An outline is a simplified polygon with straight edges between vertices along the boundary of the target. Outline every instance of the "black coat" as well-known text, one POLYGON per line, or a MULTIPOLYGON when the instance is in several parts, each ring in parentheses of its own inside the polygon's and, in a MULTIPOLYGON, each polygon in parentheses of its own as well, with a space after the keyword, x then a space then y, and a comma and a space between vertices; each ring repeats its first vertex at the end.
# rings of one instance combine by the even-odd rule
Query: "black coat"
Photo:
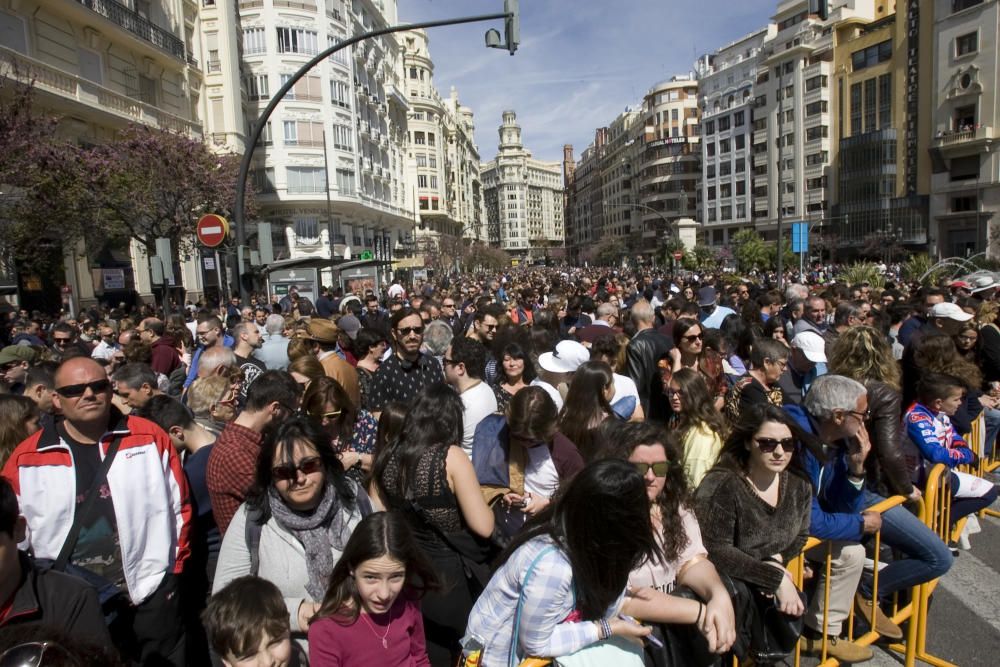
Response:
POLYGON ((659 360, 667 358, 666 363, 670 363, 668 356, 673 346, 672 340, 653 329, 646 329, 635 334, 627 346, 626 357, 627 362, 626 373, 636 384, 641 404, 647 419, 662 421, 669 419, 671 412, 668 400, 663 390, 662 374, 658 366, 659 360))

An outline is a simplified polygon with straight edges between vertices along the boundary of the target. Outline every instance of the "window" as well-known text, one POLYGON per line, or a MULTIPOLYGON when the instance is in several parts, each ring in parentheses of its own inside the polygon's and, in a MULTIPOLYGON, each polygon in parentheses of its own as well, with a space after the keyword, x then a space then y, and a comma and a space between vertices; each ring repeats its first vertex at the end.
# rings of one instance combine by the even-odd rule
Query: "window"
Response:
POLYGON ((806 156, 806 164, 809 166, 814 166, 821 165, 825 164, 828 160, 828 151, 821 151, 816 153, 806 156))
POLYGON ((267 74, 251 74, 248 78, 247 84, 249 100, 253 101, 260 100, 265 100, 269 99, 269 83, 267 74))
POLYGON ((333 145, 335 149, 350 151, 353 150, 353 133, 350 126, 341 124, 334 123, 332 127, 333 141, 333 145))
POLYGON ((732 164, 728 161, 719 163, 719 176, 727 176, 731 174, 732 164))
POLYGON ((434 133, 427 132, 427 144, 433 146, 435 145, 435 137, 434 133))
POLYGON ((973 196, 961 196, 959 197, 953 197, 951 201, 951 212, 968 212, 976 210, 976 198, 973 196))
POLYGON ((806 141, 812 141, 828 137, 828 126, 817 126, 815 127, 807 128, 806 133, 806 141))
POLYGON ((428 158, 428 166, 431 168, 437 168, 437 161, 436 156, 432 155, 431 154, 428 158))
POLYGON ((706 178, 710 179, 716 177, 716 167, 714 163, 706 165, 706 178))
POLYGON ((956 56, 961 56, 977 52, 978 50, 978 34, 977 31, 956 37, 956 56))
POLYGON ((956 131, 967 131, 975 128, 976 122, 976 107, 974 104, 955 108, 953 116, 953 129, 956 131))
POLYGON ((730 130, 731 120, 730 116, 725 116, 718 119, 718 128, 720 132, 730 130))
MULTIPOLYGON (((103 83, 103 71, 100 53, 88 49, 80 48, 78 49, 80 68, 80 76, 99 85, 103 83)), ((0 21, 2 21, 2 14, 0 14, 0 21)), ((0 32, 2 32, 2 25, 0 25, 0 32)))
POLYGON ((418 78, 417 69, 416 67, 410 67, 409 70, 409 78, 415 80, 418 78))
POLYGON ((0 43, 14 50, 23 54, 27 54, 27 40, 24 20, 17 16, 8 13, 4 11, 0 11, 0 43))
POLYGON ((427 175, 421 174, 417 176, 418 180, 418 187, 423 188, 428 188, 428 179, 427 175))
POLYGON ((297 125, 296 121, 283 121, 283 140, 286 145, 293 145, 297 144, 297 125))
POLYGON ((741 180, 740 181, 736 181, 735 186, 735 193, 738 197, 746 194, 746 182, 741 180))
POLYGON ((806 117, 810 117, 822 113, 826 113, 828 110, 828 102, 824 100, 822 101, 813 102, 806 105, 805 112, 806 117))
POLYGON ((828 83, 828 79, 827 75, 817 75, 810 78, 805 81, 805 89, 807 92, 827 87, 828 83))
POLYGON ((950 167, 950 176, 951 180, 961 180, 976 179, 979 177, 980 163, 980 158, 977 154, 973 156, 957 157, 952 159, 950 167))
POLYGON ((745 123, 745 111, 739 111, 734 113, 733 118, 733 123, 734 127, 742 127, 745 123))
POLYGON ((426 143, 425 136, 425 132, 414 132, 414 144, 419 145, 425 145, 426 143))
POLYGON ((275 192, 275 169, 273 167, 264 169, 255 169, 253 173, 254 183, 254 187, 257 192, 266 193, 271 193, 275 192))
POLYGON ((887 73, 879 77, 878 82, 879 91, 878 110, 878 125, 879 129, 886 129, 891 127, 892 119, 892 73, 887 73))
POLYGON ((716 153, 716 146, 714 142, 707 142, 706 145, 706 155, 710 157, 714 156, 716 153))
POLYGON ((861 83, 855 83, 850 86, 850 121, 851 135, 854 136, 861 134, 862 130, 862 87, 861 83))
POLYGON ((736 150, 744 149, 745 147, 746 139, 745 135, 739 134, 734 136, 734 145, 736 150))
POLYGON ((287 177, 287 189, 289 193, 298 194, 312 194, 321 193, 326 191, 326 177, 325 170, 321 167, 288 167, 286 171, 287 177))
POLYGON ((744 173, 746 170, 746 160, 743 158, 738 158, 735 162, 735 173, 744 173))
POLYGON ((767 118, 766 117, 762 118, 754 119, 752 127, 754 131, 767 130, 767 118))
POLYGON ((319 221, 317 217, 304 217, 295 219, 294 229, 296 237, 303 240, 319 240, 319 221))
POLYGON ((355 192, 355 174, 354 170, 338 169, 336 171, 336 176, 338 192, 342 194, 353 195, 355 192))
POLYGON ((348 109, 350 108, 350 88, 346 83, 332 79, 330 83, 331 97, 332 104, 348 109))
POLYGON ((430 187, 433 188, 437 188, 438 186, 438 177, 435 175, 431 175, 430 178, 430 187))
POLYGON ((731 184, 727 183, 722 183, 719 188, 719 195, 723 198, 727 198, 731 197, 732 193, 732 188, 731 184))
POLYGON ((854 71, 858 71, 878 64, 890 60, 892 56, 892 40, 887 40, 882 42, 854 52, 852 54, 852 66, 854 71))
POLYGON ((707 186, 707 199, 711 201, 716 199, 716 190, 715 186, 707 186))
POLYGON ((416 163, 417 167, 427 167, 427 155, 422 154, 415 155, 416 163))
POLYGON ((281 27, 277 27, 278 49, 278 53, 295 53, 307 55, 314 55, 318 53, 317 32, 299 28, 281 27))
POLYGON ((709 120, 705 122, 704 128, 705 126, 704 135, 709 136, 714 135, 715 131, 715 120, 709 120))
POLYGON ((243 30, 243 50, 245 55, 249 55, 262 54, 266 53, 265 28, 249 28, 243 30))
POLYGON ((982 4, 983 0, 952 0, 952 12, 958 12, 980 4, 982 4))
POLYGON ((729 138, 720 140, 719 145, 719 150, 720 154, 726 154, 731 152, 731 141, 729 138))
POLYGON ((810 190, 817 189, 823 189, 825 186, 825 177, 818 177, 816 178, 811 178, 806 180, 806 189, 810 190))
POLYGON ((157 96, 158 80, 141 75, 138 76, 139 92, 138 98, 145 103, 153 106, 157 106, 157 96))
POLYGON ((864 93, 865 97, 864 112, 864 132, 870 132, 876 130, 876 101, 877 79, 873 78, 864 81, 864 93))
POLYGON ((790 133, 784 136, 784 147, 794 146, 795 140, 795 133, 790 133))

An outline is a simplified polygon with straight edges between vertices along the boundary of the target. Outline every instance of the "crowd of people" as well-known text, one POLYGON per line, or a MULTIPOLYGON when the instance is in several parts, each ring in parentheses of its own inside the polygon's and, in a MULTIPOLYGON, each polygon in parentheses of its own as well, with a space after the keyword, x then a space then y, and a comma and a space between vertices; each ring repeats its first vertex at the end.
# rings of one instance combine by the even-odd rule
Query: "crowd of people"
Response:
POLYGON ((974 516, 998 498, 993 481, 972 475, 976 457, 964 438, 982 416, 984 451, 991 454, 1000 426, 1000 284, 986 273, 942 286, 792 283, 779 291, 766 280, 592 270, 529 269, 492 276, 454 276, 357 294, 324 288, 314 302, 292 289, 286 297, 192 304, 173 313, 95 307, 72 316, 10 311, 0 326, 0 663, 44 665, 407 665, 507 667, 530 657, 588 656, 615 665, 722 665, 733 656, 763 665, 786 656, 801 636, 801 649, 854 664, 873 654, 844 634, 849 613, 890 641, 904 634, 884 611, 892 595, 947 574, 959 545, 945 543, 914 514, 932 465, 949 467, 952 523, 974 516), (811 576, 800 591, 789 568, 811 536, 825 541, 805 554, 811 576), (870 564, 875 532, 893 552, 873 585, 870 564), (892 495, 907 501, 879 514, 868 509, 892 495), (777 617, 784 642, 760 629, 777 617))

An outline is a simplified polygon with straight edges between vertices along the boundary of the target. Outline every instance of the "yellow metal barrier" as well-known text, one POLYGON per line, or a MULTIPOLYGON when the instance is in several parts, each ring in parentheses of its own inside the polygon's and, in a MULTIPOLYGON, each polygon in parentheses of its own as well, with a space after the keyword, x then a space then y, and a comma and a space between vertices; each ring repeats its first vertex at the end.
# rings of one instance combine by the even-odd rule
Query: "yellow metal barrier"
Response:
MULTIPOLYGON (((985 416, 981 414, 972 424, 971 431, 966 437, 966 442, 977 457, 977 463, 975 467, 963 466, 966 472, 982 477, 1000 468, 1000 458, 994 443, 994 449, 988 458, 985 454, 986 443, 985 438, 985 416)), ((978 513, 978 517, 991 516, 1000 518, 1000 511, 987 508, 982 510, 978 513)), ((965 527, 963 522, 959 528, 965 527)), ((959 529, 958 535, 962 534, 959 529)))

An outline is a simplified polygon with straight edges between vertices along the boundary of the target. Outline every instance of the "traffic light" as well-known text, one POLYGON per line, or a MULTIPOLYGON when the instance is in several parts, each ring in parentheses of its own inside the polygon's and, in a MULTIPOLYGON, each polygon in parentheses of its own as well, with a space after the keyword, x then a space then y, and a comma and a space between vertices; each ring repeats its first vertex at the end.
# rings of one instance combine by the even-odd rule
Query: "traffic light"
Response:
POLYGON ((505 22, 505 28, 506 46, 510 54, 513 55, 517 49, 520 41, 519 30, 519 0, 505 0, 505 11, 508 15, 505 22))
POLYGON ((491 29, 486 32, 485 38, 486 46, 492 48, 506 48, 512 56, 517 49, 520 40, 519 35, 519 13, 518 0, 505 0, 504 7, 505 14, 507 14, 505 21, 505 41, 501 43, 499 31, 495 29, 491 29))

